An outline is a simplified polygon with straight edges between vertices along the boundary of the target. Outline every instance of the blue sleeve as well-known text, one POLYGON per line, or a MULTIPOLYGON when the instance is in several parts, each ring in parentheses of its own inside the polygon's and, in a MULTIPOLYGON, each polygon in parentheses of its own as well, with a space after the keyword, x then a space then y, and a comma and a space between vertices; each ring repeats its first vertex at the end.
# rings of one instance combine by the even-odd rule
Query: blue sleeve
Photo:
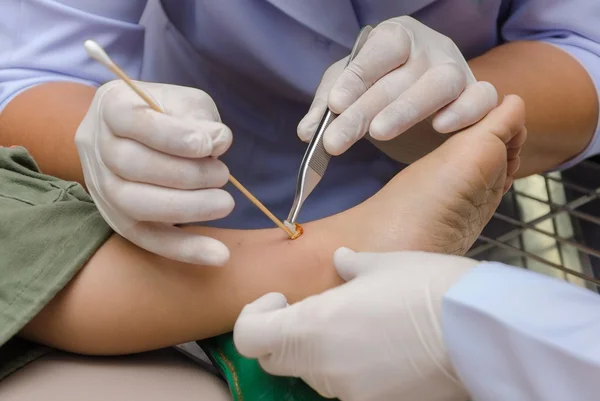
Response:
POLYGON ((100 43, 117 63, 133 77, 139 77, 143 57, 144 31, 139 22, 147 0, 11 0, 2 2, 0 14, 0 111, 15 96, 26 89, 38 84, 51 81, 69 81, 95 85, 114 78, 104 68, 88 58, 82 43, 87 39, 94 39, 100 43))
MULTIPOLYGON (((513 0, 511 15, 503 26, 501 32, 504 39, 508 41, 525 40, 532 40, 543 41, 559 47, 579 61, 589 74, 600 99, 600 0, 513 0)), ((556 169, 566 169, 584 159, 600 153, 600 122, 598 122, 594 137, 582 153, 556 169)))
POLYGON ((457 373, 474 400, 483 401, 509 400, 514 401, 597 401, 600 397, 600 295, 560 280, 525 270, 494 263, 483 263, 468 273, 444 296, 442 311, 442 328, 445 342, 457 373))

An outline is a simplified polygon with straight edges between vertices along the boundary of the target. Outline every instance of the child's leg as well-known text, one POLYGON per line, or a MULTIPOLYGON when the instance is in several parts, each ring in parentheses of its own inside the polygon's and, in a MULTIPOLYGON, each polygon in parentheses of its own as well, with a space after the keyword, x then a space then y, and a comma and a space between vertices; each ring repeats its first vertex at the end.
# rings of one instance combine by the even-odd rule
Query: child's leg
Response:
POLYGON ((226 384, 215 376, 207 372, 190 360, 173 349, 162 350, 124 357, 89 357, 60 353, 53 353, 32 363, 0 382, 0 399, 4 401, 28 401, 32 400, 63 401, 129 401, 133 400, 154 401, 231 401, 231 396, 226 384))

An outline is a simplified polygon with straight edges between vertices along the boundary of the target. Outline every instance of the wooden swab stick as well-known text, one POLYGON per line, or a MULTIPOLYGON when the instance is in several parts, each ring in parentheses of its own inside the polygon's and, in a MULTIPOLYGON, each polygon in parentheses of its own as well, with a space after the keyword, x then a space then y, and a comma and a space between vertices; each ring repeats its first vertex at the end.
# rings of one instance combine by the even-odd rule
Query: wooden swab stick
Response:
MULTIPOLYGON (((105 66, 121 79, 154 110, 160 113, 165 113, 148 95, 137 86, 117 64, 113 61, 99 44, 92 40, 87 40, 84 45, 88 55, 93 59, 105 66)), ((286 232, 289 238, 293 239, 298 236, 288 228, 255 197, 236 179, 231 175, 229 175, 229 181, 269 218, 279 227, 286 232)))
POLYGON ((229 181, 253 203, 268 217, 278 226, 285 231, 290 239, 294 239, 295 235, 291 230, 287 227, 255 197, 236 179, 231 175, 229 177, 229 181))

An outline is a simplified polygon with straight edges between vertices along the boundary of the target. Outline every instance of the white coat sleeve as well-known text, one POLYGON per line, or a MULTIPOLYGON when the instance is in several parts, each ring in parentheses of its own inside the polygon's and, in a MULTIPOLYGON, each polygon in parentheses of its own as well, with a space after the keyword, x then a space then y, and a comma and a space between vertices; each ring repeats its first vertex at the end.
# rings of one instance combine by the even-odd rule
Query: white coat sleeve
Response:
POLYGON ((443 336, 456 372, 475 401, 596 401, 600 399, 600 295, 557 279, 497 263, 483 263, 468 273, 451 288, 443 300, 442 324, 443 336))
POLYGON ((0 111, 19 93, 33 86, 49 81, 69 81, 95 85, 113 79, 111 73, 94 61, 89 59, 83 47, 85 39, 94 39, 104 46, 113 59, 134 78, 139 76, 142 63, 144 43, 144 28, 138 24, 147 0, 3 0, 0 9, 0 111))

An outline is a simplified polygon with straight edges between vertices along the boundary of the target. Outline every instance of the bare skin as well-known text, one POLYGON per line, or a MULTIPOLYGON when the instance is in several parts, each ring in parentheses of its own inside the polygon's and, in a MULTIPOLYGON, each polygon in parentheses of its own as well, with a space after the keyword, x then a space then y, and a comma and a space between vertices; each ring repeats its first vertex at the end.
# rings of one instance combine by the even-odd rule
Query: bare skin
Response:
POLYGON ((468 61, 476 79, 490 82, 495 86, 501 99, 508 94, 518 94, 524 101, 527 107, 528 140, 523 149, 521 166, 517 178, 549 170, 581 153, 590 141, 598 123, 598 95, 589 75, 578 61, 561 49, 543 42, 522 41, 509 43, 492 49, 481 56, 468 61))
POLYGON ((332 264, 333 252, 342 245, 358 251, 419 250, 463 254, 474 241, 490 218, 519 165, 519 150, 526 136, 524 106, 519 97, 512 96, 479 123, 453 136, 441 147, 401 172, 377 194, 360 205, 334 216, 306 224, 304 236, 291 243, 279 229, 246 231, 195 227, 186 228, 222 240, 231 249, 231 259, 225 267, 197 266, 170 261, 144 251, 115 234, 93 257, 76 277, 20 334, 26 338, 64 350, 87 354, 122 354, 139 352, 203 338, 230 331, 242 307, 267 292, 282 292, 292 303, 342 283, 332 264))
POLYGON ((88 109, 96 92, 95 88, 76 83, 57 82, 39 85, 23 92, 10 102, 0 113, 0 146, 11 146, 16 145, 25 147, 35 160, 42 171, 46 174, 85 185, 79 157, 74 142, 74 137, 77 129, 88 109))

